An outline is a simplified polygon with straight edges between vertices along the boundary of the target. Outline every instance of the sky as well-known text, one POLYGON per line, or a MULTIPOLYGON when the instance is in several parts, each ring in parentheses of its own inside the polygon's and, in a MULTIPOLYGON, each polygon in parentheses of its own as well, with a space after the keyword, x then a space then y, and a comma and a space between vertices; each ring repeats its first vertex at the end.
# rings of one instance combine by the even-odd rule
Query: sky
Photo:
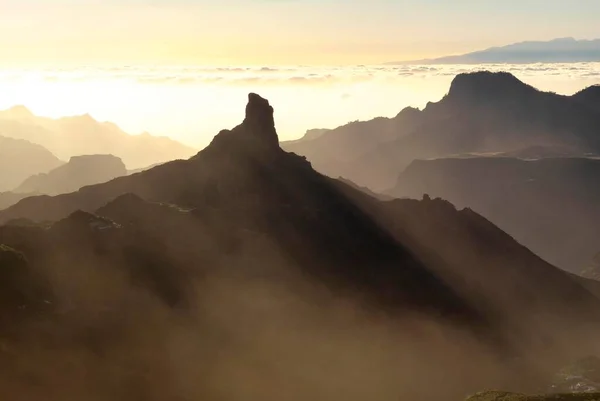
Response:
POLYGON ((132 134, 144 132, 172 137, 197 148, 205 146, 220 129, 233 127, 241 121, 248 92, 256 92, 268 98, 274 106, 281 139, 297 138, 310 128, 333 128, 351 121, 393 116, 406 106, 421 107, 444 96, 455 74, 475 69, 507 70, 540 89, 570 94, 600 81, 600 64, 583 63, 578 65, 405 67, 380 65, 385 62, 420 59, 463 53, 528 40, 549 40, 562 37, 582 39, 600 38, 600 0, 180 0, 0 0, 0 109, 23 104, 37 114, 49 117, 88 114, 99 120, 115 122, 132 134))
POLYGON ((368 64, 456 54, 526 40, 547 40, 559 37, 590 39, 600 37, 600 25, 596 22, 600 11, 600 1, 596 0, 353 0, 0 0, 0 65, 111 65, 127 63, 135 64, 252 65, 317 65, 368 64))

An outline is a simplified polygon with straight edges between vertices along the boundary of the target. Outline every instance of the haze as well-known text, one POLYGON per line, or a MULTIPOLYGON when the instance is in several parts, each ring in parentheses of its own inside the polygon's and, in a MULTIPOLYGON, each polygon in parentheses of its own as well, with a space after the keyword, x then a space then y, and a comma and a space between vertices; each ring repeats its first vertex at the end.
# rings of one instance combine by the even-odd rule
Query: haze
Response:
POLYGON ((202 67, 195 66, 161 67, 128 66, 100 67, 5 69, 0 71, 0 109, 6 109, 15 105, 24 105, 37 115, 52 117, 89 114, 101 121, 111 121, 133 134, 144 132, 167 136, 197 148, 202 148, 224 127, 239 119, 247 91, 259 91, 281 105, 276 115, 281 138, 285 140, 299 138, 309 128, 333 128, 355 120, 365 120, 380 116, 393 117, 406 106, 423 107, 427 102, 439 100, 446 92, 453 77, 458 73, 483 69, 511 71, 525 82, 544 90, 567 94, 571 94, 587 86, 600 83, 600 64, 590 63, 569 64, 446 66, 341 66, 334 67, 282 66, 247 67, 243 66, 202 67))
POLYGON ((600 401, 600 29, 598 0, 418 0, 0 0, 0 395, 11 401, 600 401))
MULTIPOLYGON (((421 106, 444 95, 453 72, 461 72, 460 67, 438 73, 446 77, 426 81, 405 79, 406 72, 347 66, 380 64, 387 61, 417 59, 455 54, 525 40, 546 40, 566 36, 581 38, 600 37, 595 16, 600 14, 600 4, 594 0, 560 1, 416 1, 402 2, 386 0, 358 1, 225 0, 217 2, 205 0, 129 0, 125 1, 65 0, 1 0, 0 5, 0 108, 23 104, 38 114, 53 117, 89 113, 96 118, 115 122, 131 133, 150 132, 169 136, 193 146, 202 147, 224 126, 238 117, 235 113, 249 87, 267 95, 283 107, 277 117, 283 139, 297 138, 309 128, 320 127, 332 128, 352 120, 394 115, 405 106, 421 106), (282 74, 265 74, 261 67, 300 66, 345 66, 340 68, 291 67, 282 74), (228 71, 205 70, 197 66, 226 66, 228 71), (233 67, 253 66, 252 70, 240 72, 233 67), (301 118, 294 112, 302 107, 305 111, 301 118), (140 69, 122 68, 134 65, 140 69)), ((543 89, 569 94, 597 81, 579 81, 581 74, 560 77, 560 81, 537 79, 524 71, 517 71, 517 76, 543 89)))

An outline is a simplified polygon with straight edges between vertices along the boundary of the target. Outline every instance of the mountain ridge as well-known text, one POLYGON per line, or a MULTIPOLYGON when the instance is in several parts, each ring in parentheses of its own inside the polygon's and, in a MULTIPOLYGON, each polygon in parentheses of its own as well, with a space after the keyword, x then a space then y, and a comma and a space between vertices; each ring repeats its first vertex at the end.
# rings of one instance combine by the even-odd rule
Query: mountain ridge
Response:
POLYGON ((384 64, 390 65, 413 64, 477 64, 500 63, 522 64, 543 63, 600 62, 600 39, 578 40, 570 38, 560 38, 548 41, 530 41, 520 42, 503 46, 497 46, 464 54, 425 59, 400 62, 389 62, 384 64))
POLYGON ((73 192, 82 187, 108 181, 117 177, 127 175, 127 170, 124 164, 120 158, 110 155, 83 155, 71 157, 68 162, 46 173, 41 173, 30 177, 23 182, 12 192, 21 193, 37 193, 50 195, 54 195, 73 192))
POLYGON ((182 158, 186 158, 196 153, 195 149, 164 136, 155 136, 145 133, 138 135, 131 135, 122 130, 116 124, 109 122, 98 122, 89 114, 65 117, 55 119, 36 116, 24 106, 16 106, 8 110, 0 111, 0 131, 3 135, 18 139, 23 139, 44 146, 61 158, 68 159, 73 156, 89 154, 112 154, 121 158, 130 169, 141 168, 156 163, 182 158))
POLYGON ((40 145, 24 140, 10 138, 0 135, 0 192, 12 190, 30 176, 41 173, 45 173, 65 163, 58 158, 47 149, 40 145))
POLYGON ((600 323, 600 301, 592 291, 594 283, 573 277, 539 258, 486 219, 469 209, 458 210, 448 201, 426 197, 420 200, 378 200, 348 183, 319 174, 304 157, 284 151, 279 145, 272 105, 258 95, 249 94, 245 120, 234 128, 220 131, 208 147, 188 160, 178 160, 65 195, 28 198, 0 213, 0 243, 23 254, 29 264, 19 264, 24 272, 51 284, 51 297, 33 297, 50 309, 7 327, 17 335, 6 340, 14 358, 0 361, 15 393, 40 400, 50 394, 78 399, 100 393, 98 399, 127 400, 136 395, 145 400, 184 399, 225 400, 281 398, 282 391, 296 399, 345 399, 398 398, 424 401, 443 397, 456 399, 481 388, 529 390, 558 365, 596 344, 600 323), (41 378, 37 386, 32 386, 30 377, 41 378), (240 377, 252 385, 238 387, 240 377))
POLYGON ((582 96, 566 96, 540 91, 520 81, 510 73, 482 71, 457 75, 452 82, 448 93, 440 102, 430 103, 422 110, 406 108, 393 118, 379 118, 362 122, 351 123, 326 132, 316 139, 282 143, 284 149, 306 156, 320 172, 336 177, 341 176, 361 185, 379 191, 389 189, 393 184, 398 174, 414 159, 425 159, 472 152, 513 152, 541 144, 547 147, 564 147, 572 149, 571 153, 580 155, 600 153, 600 138, 595 134, 600 127, 600 109, 595 108, 594 101, 582 96))

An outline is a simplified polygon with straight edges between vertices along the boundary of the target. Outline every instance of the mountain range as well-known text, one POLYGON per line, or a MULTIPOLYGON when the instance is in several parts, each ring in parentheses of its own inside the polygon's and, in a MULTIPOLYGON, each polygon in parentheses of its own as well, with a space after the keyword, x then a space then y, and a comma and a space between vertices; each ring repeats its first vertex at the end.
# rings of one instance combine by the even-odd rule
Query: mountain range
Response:
POLYGON ((438 58, 399 62, 392 62, 387 64, 487 64, 505 63, 509 64, 530 63, 561 63, 584 62, 600 62, 600 39, 590 40, 577 40, 573 38, 560 38, 548 41, 527 41, 499 47, 495 47, 460 55, 447 56, 438 58))
POLYGON ((111 154, 120 158, 131 169, 142 168, 155 163, 178 159, 187 158, 196 153, 194 149, 166 137, 159 137, 144 133, 140 135, 130 135, 120 129, 117 125, 107 122, 98 122, 89 115, 66 117, 55 119, 36 116, 23 106, 16 106, 10 109, 0 112, 0 135, 7 137, 26 140, 44 147, 62 160, 67 160, 74 156, 97 154, 111 154))
POLYGON ((279 145, 271 104, 261 96, 249 94, 245 120, 235 128, 219 132, 208 147, 187 160, 177 160, 68 194, 27 198, 0 213, 0 282, 12 290, 0 301, 7 324, 0 326, 5 356, 0 363, 0 384, 13 399, 82 399, 93 393, 97 400, 165 399, 246 400, 409 399, 459 398, 482 388, 503 388, 528 392, 568 359, 586 352, 596 343, 600 320, 599 283, 569 274, 545 262, 472 209, 457 210, 450 202, 425 196, 420 200, 380 200, 340 180, 319 174, 303 156, 285 152, 279 145))
POLYGON ((62 165, 46 173, 42 173, 31 176, 14 189, 13 192, 20 193, 37 193, 41 194, 54 195, 73 192, 85 186, 106 182, 118 177, 127 175, 128 172, 122 160, 117 157, 110 155, 87 155, 83 156, 71 157, 68 163, 62 165))
POLYGON ((399 197, 420 197, 424 194, 449 200, 458 207, 469 207, 482 214, 536 253, 553 264, 579 274, 599 250, 600 226, 600 190, 596 184, 600 173, 600 159, 564 157, 559 158, 523 159, 507 157, 465 157, 414 161, 400 174, 396 187, 387 194, 399 197))
POLYGON ((541 92, 506 73, 477 72, 459 75, 453 80, 448 94, 439 103, 429 103, 422 111, 408 107, 391 119, 383 118, 353 123, 328 131, 313 139, 283 143, 285 149, 305 155, 318 170, 333 177, 341 176, 363 186, 398 197, 418 197, 428 194, 450 200, 461 207, 469 207, 484 215, 548 261, 578 273, 598 250, 596 222, 600 217, 596 204, 598 196, 595 186, 597 156, 600 152, 600 87, 592 86, 570 96, 541 92), (541 160, 536 163, 522 160, 541 160))
POLYGON ((326 132, 314 139, 282 143, 285 149, 306 156, 318 170, 331 176, 341 176, 378 191, 391 188, 400 172, 413 160, 432 158, 468 153, 486 153, 517 152, 536 147, 551 153, 559 152, 582 156, 594 155, 600 153, 600 114, 598 98, 600 87, 594 86, 572 96, 565 96, 539 91, 525 84, 509 73, 494 73, 485 71, 457 75, 451 84, 448 94, 438 103, 429 102, 423 110, 406 108, 393 118, 378 118, 368 121, 354 122, 326 132))

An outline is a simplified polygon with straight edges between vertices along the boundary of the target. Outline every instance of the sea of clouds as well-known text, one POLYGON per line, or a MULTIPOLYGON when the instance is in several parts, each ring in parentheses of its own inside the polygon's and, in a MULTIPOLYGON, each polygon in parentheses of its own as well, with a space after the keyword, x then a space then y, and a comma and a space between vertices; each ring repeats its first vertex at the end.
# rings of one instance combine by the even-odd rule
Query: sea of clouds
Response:
POLYGON ((275 107, 280 136, 285 139, 297 138, 310 128, 332 128, 350 121, 370 119, 379 116, 391 117, 407 106, 422 107, 429 101, 437 101, 446 93, 454 76, 461 73, 483 70, 511 72, 521 80, 542 90, 569 95, 591 85, 600 84, 600 63, 573 63, 565 64, 416 65, 296 66, 234 66, 230 67, 190 66, 133 66, 19 69, 0 69, 0 109, 22 103, 38 114, 54 117, 89 113, 98 119, 116 122, 128 131, 135 133, 146 131, 170 136, 201 148, 222 128, 230 128, 241 120, 247 92, 256 92, 268 98, 275 107))
POLYGON ((272 67, 200 67, 178 66, 138 66, 31 69, 10 69, 0 70, 0 82, 39 79, 49 82, 76 82, 98 80, 119 80, 132 81, 142 84, 165 84, 188 85, 196 84, 233 85, 267 85, 346 84, 350 82, 379 81, 393 81, 408 77, 428 78, 443 76, 454 76, 461 73, 483 70, 510 72, 521 78, 529 77, 554 76, 578 80, 588 79, 597 83, 600 79, 600 63, 584 63, 548 64, 491 64, 469 65, 404 65, 390 66, 372 65, 311 67, 307 66, 272 67))

